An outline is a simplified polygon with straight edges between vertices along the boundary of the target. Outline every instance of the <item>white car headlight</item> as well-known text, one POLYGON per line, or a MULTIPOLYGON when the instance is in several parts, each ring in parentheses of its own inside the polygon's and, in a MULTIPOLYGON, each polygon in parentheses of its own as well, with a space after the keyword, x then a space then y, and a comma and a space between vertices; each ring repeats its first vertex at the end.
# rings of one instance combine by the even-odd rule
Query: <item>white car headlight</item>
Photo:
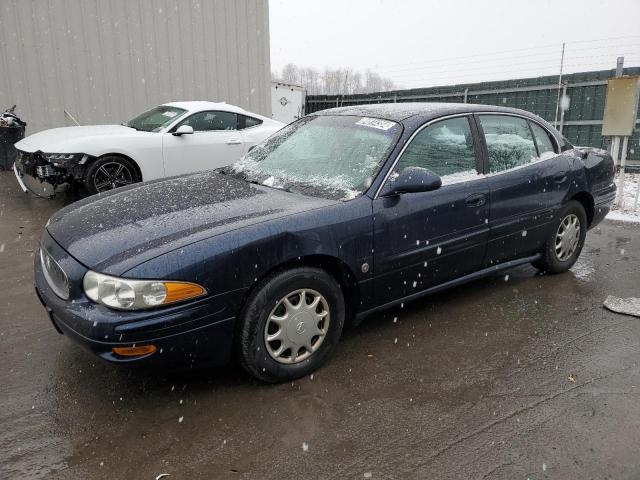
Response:
POLYGON ((88 298, 96 302, 111 308, 125 310, 133 310, 149 308, 178 302, 199 297, 207 293, 203 287, 194 283, 188 282, 156 280, 137 280, 115 277, 91 271, 85 274, 83 281, 83 289, 88 298))
POLYGON ((78 159, 84 154, 78 153, 43 153, 44 158, 49 161, 54 163, 57 162, 63 162, 72 160, 78 158, 78 159))

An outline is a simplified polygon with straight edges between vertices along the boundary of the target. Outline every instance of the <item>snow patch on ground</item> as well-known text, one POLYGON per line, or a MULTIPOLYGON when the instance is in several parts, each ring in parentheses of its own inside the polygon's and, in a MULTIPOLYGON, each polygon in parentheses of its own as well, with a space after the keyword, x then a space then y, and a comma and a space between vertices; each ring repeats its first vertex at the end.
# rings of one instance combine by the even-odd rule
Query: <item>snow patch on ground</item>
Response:
POLYGON ((606 217, 607 219, 615 221, 629 222, 633 222, 640 223, 640 212, 629 212, 617 210, 612 210, 606 217))
POLYGON ((608 309, 614 312, 633 316, 640 317, 640 298, 631 297, 629 298, 621 298, 609 295, 604 302, 604 306, 608 309))
MULTIPOLYGON (((634 173, 625 173, 624 190, 624 200, 621 209, 618 205, 619 198, 617 199, 611 211, 606 218, 610 220, 629 222, 635 222, 640 223, 640 200, 635 210, 634 209, 634 205, 637 193, 640 186, 640 174, 634 173)), ((619 191, 619 176, 616 176, 615 183, 619 191)))

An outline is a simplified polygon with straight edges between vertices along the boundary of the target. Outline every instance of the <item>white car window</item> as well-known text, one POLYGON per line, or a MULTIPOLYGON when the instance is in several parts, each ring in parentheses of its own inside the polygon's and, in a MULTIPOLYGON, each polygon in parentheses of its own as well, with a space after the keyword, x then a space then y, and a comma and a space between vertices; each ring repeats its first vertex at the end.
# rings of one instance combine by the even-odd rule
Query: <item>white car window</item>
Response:
POLYGON ((183 125, 188 125, 192 127, 194 132, 228 130, 237 130, 237 113, 218 111, 205 111, 193 114, 181 122, 175 127, 176 129, 183 125))

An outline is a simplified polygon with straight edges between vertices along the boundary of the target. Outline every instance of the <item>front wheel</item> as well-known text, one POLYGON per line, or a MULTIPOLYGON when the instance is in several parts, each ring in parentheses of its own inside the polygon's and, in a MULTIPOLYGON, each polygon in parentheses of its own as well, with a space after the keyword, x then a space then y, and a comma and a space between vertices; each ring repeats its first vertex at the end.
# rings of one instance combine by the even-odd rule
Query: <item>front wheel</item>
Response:
POLYGON ((532 264, 544 273, 561 273, 570 269, 577 260, 583 247, 586 236, 588 221, 584 208, 578 201, 571 200, 561 209, 545 243, 541 259, 532 264))
POLYGON ((248 298, 239 319, 238 332, 238 351, 241 363, 250 374, 263 381, 272 382, 288 381, 308 374, 319 368, 330 354, 340 339, 345 317, 344 299, 339 283, 324 270, 310 267, 299 267, 277 272, 260 283, 248 298))
POLYGON ((88 191, 92 194, 103 192, 134 183, 139 181, 137 171, 132 161, 123 157, 113 156, 105 156, 95 161, 87 170, 85 178, 85 184, 88 191))

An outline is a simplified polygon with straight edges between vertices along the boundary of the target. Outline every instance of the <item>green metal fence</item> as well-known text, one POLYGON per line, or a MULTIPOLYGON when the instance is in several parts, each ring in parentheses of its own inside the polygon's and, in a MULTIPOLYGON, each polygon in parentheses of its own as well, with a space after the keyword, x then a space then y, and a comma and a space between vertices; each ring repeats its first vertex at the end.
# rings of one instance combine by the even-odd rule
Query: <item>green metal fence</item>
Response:
MULTIPOLYGON (((471 103, 508 106, 523 109, 534 113, 554 124, 558 94, 558 76, 543 77, 498 81, 376 93, 339 96, 331 95, 321 95, 307 96, 306 105, 306 114, 329 108, 370 103, 415 102, 444 102, 471 103)), ((604 148, 608 147, 608 139, 601 135, 607 84, 607 79, 615 76, 615 69, 568 74, 562 77, 561 95, 566 93, 570 100, 570 105, 560 123, 560 111, 558 115, 557 127, 575 145, 604 148)), ((640 131, 636 127, 628 145, 628 159, 640 160, 640 131)), ((623 75, 640 75, 640 67, 624 68, 623 75)))

